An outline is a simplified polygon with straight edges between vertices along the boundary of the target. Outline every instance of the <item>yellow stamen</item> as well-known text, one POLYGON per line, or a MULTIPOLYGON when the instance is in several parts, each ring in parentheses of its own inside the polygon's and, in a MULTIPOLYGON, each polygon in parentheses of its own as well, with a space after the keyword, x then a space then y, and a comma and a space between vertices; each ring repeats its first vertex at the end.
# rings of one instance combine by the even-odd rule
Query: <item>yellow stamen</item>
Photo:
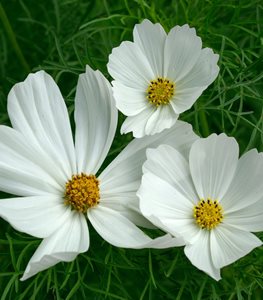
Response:
POLYGON ((198 203, 194 208, 194 216, 197 224, 200 228, 210 230, 214 228, 223 221, 223 211, 222 207, 218 202, 217 200, 212 200, 208 198, 207 200, 201 199, 198 203))
POLYGON ((70 205, 72 209, 76 210, 83 213, 87 212, 88 209, 97 205, 100 199, 99 182, 95 175, 87 175, 83 173, 77 175, 73 175, 71 179, 66 183, 65 198, 64 205, 70 205))
POLYGON ((175 91, 175 84, 169 80, 165 78, 158 77, 156 80, 152 80, 149 85, 147 91, 147 98, 150 103, 157 107, 161 105, 165 105, 169 103, 173 96, 175 91))

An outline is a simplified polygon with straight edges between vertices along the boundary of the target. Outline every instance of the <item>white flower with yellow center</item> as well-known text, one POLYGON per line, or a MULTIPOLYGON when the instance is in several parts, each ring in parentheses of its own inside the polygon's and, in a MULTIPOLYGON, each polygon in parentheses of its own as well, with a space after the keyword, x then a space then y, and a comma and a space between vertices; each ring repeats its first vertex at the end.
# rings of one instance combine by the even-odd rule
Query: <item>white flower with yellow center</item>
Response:
POLYGON ((144 165, 142 183, 137 195, 140 199, 140 207, 143 214, 156 225, 175 236, 182 236, 185 240, 185 254, 196 267, 204 271, 216 280, 220 280, 220 269, 242 257, 263 243, 251 232, 263 231, 263 154, 253 150, 248 152, 238 159, 239 151, 238 145, 234 138, 227 137, 224 133, 218 136, 214 134, 205 139, 200 139, 192 144, 188 161, 175 149, 167 145, 163 145, 154 150, 150 149, 147 152, 147 160, 144 165))
POLYGON ((148 146, 155 147, 162 143, 167 143, 185 152, 197 138, 190 125, 182 122, 164 133, 153 137, 135 140, 126 147, 98 177, 97 173, 110 149, 117 125, 117 110, 114 103, 110 84, 99 71, 94 71, 87 67, 86 73, 80 76, 77 87, 75 103, 75 145, 74 145, 67 108, 56 84, 48 74, 42 71, 29 75, 24 82, 15 85, 8 96, 8 111, 13 128, 0 125, 0 190, 20 197, 0 200, 0 216, 18 230, 43 239, 40 245, 29 262, 22 279, 22 281, 45 269, 61 261, 71 261, 80 253, 87 251, 89 247, 89 235, 86 217, 99 234, 108 242, 116 246, 130 248, 142 248, 147 247, 158 248, 169 247, 174 244, 182 244, 182 240, 172 239, 170 234, 152 240, 134 224, 149 227, 154 226, 140 214, 136 192, 139 186, 142 173, 142 165, 146 158, 145 150, 148 146))
POLYGON ((108 70, 113 78, 113 92, 117 107, 127 117, 121 128, 121 133, 133 132, 134 137, 141 137, 147 135, 152 135, 172 126, 178 118, 179 114, 190 108, 205 89, 214 81, 218 74, 219 70, 217 63, 219 56, 209 48, 202 49, 202 43, 201 38, 197 36, 194 28, 189 28, 189 25, 175 26, 167 35, 161 24, 153 24, 148 20, 144 20, 141 24, 137 24, 133 31, 134 42, 125 41, 118 47, 113 49, 109 57, 108 70))

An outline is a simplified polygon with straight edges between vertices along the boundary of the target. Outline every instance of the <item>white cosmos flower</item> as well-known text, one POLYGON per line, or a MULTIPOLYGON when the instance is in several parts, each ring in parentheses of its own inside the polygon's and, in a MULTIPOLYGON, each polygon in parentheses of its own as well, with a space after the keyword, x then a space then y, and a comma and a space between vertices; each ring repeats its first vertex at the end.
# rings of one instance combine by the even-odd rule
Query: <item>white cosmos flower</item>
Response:
POLYGON ((154 223, 173 235, 184 237, 186 245, 184 249, 186 255, 195 266, 207 273, 216 280, 220 280, 220 269, 244 256, 256 247, 263 244, 252 232, 263 231, 263 154, 253 150, 248 152, 238 159, 239 148, 235 139, 222 134, 218 136, 214 134, 205 139, 200 139, 192 144, 188 161, 176 150, 168 145, 163 145, 154 150, 150 148, 147 152, 147 160, 143 167, 144 173, 141 186, 138 193, 142 213, 154 223))
POLYGON ((126 133, 132 131, 135 137, 141 137, 145 135, 152 135, 172 126, 176 121, 180 113, 190 108, 205 89, 214 81, 218 74, 219 70, 217 63, 219 56, 209 48, 202 49, 202 43, 201 38, 197 36, 194 28, 189 28, 188 24, 181 26, 174 26, 167 35, 160 24, 152 24, 149 20, 145 20, 140 24, 135 25, 133 32, 133 36, 134 42, 125 41, 118 47, 114 48, 109 57, 108 70, 113 78, 113 92, 117 107, 127 117, 121 128, 121 133, 126 133))
POLYGON ((40 245, 30 260, 22 278, 24 280, 45 269, 61 261, 72 261, 78 254, 88 250, 90 241, 86 217, 98 233, 108 242, 116 246, 130 248, 142 248, 146 247, 161 248, 182 244, 182 240, 171 238, 170 234, 152 240, 134 224, 149 227, 154 226, 140 214, 136 192, 139 186, 142 173, 141 167, 146 157, 145 151, 148 146, 152 147, 166 142, 183 151, 189 151, 191 143, 197 139, 190 125, 182 122, 161 135, 132 141, 97 178, 97 174, 110 148, 115 133, 117 122, 117 110, 114 103, 110 84, 99 71, 94 71, 87 67, 85 74, 80 75, 77 87, 75 103, 75 145, 74 145, 67 108, 56 84, 48 74, 42 71, 29 75, 24 82, 15 85, 8 96, 8 111, 13 128, 0 125, 0 190, 20 197, 0 200, 0 216, 9 222, 15 229, 43 239, 40 245))

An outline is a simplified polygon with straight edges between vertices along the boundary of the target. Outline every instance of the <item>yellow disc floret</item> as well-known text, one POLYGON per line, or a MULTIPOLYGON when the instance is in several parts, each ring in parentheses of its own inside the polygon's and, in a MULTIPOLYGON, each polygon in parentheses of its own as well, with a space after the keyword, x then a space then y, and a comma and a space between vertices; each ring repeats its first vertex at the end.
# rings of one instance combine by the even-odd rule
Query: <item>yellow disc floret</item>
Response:
POLYGON ((169 103, 173 96, 175 91, 175 84, 171 81, 167 79, 159 77, 155 80, 152 80, 149 85, 147 91, 147 98, 150 103, 157 107, 161 105, 165 105, 169 103))
POLYGON ((95 175, 87 175, 82 173, 77 175, 73 175, 71 179, 66 183, 65 198, 65 202, 64 200, 65 205, 70 205, 72 209, 73 209, 79 212, 85 213, 88 209, 97 205, 100 199, 99 182, 95 175))
POLYGON ((203 229, 211 230, 212 229, 222 222, 223 218, 223 211, 222 207, 218 202, 217 200, 212 200, 208 198, 207 200, 201 199, 198 203, 194 208, 194 217, 197 224, 198 225, 203 229))

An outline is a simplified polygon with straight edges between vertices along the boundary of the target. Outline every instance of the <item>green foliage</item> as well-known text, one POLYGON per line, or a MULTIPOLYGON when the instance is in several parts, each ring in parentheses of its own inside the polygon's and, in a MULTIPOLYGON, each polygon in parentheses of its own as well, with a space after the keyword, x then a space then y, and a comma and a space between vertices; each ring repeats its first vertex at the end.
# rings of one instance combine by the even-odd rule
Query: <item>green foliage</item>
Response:
MULTIPOLYGON (((110 80, 106 66, 111 49, 124 40, 131 40, 133 26, 145 18, 161 23, 167 31, 177 24, 181 25, 187 23, 196 29, 205 46, 213 48, 220 56, 220 73, 217 79, 202 95, 192 109, 184 113, 180 118, 191 123, 198 134, 206 136, 213 132, 223 132, 238 139, 242 153, 254 147, 261 151, 263 147, 263 5, 261 0, 246 1, 192 0, 153 1, 139 0, 102 0, 98 1, 78 0, 9 0, 0 2, 0 124, 10 125, 7 113, 7 95, 14 83, 24 80, 29 71, 44 69, 54 77, 61 89, 71 115, 74 109, 74 96, 78 75, 83 72, 87 63, 94 69, 100 69, 110 80)), ((182 248, 159 250, 130 250, 113 247, 102 240, 90 226, 91 238, 91 247, 87 253, 79 255, 76 260, 70 263, 60 263, 24 282, 19 281, 28 261, 41 241, 12 229, 7 222, 0 220, 0 300, 17 299, 156 299, 263 299, 263 249, 259 248, 237 262, 222 270, 222 280, 217 282, 192 266, 185 257, 182 248)), ((106 163, 111 161, 131 139, 131 135, 122 136, 117 129, 116 137, 106 163)), ((119 125, 125 118, 120 114, 119 125)), ((2 193, 1 198, 8 197, 2 193)), ((262 232, 258 237, 263 238, 262 232)))

